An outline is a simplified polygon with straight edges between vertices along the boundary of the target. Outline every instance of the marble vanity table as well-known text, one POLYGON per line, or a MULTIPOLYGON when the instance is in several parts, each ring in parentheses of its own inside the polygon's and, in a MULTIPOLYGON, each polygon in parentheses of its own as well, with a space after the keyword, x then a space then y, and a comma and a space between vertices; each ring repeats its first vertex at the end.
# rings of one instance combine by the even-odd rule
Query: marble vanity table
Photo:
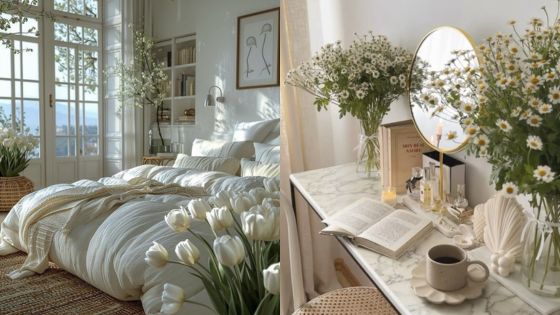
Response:
MULTIPOLYGON (((468 300, 459 305, 438 305, 432 304, 415 295, 410 284, 411 272, 418 262, 424 258, 428 249, 437 244, 452 243, 450 239, 435 230, 417 248, 404 254, 399 260, 394 260, 376 253, 356 246, 344 238, 336 238, 360 267, 366 276, 376 285, 399 312, 403 314, 500 314, 507 315, 522 314, 526 315, 539 313, 491 277, 488 281, 482 296, 474 300, 468 300)), ((380 199, 382 188, 381 179, 365 179, 358 176, 355 170, 355 164, 351 163, 322 169, 293 174, 290 177, 293 198, 303 197, 321 220, 327 218, 354 201, 362 197, 368 197, 380 199)))

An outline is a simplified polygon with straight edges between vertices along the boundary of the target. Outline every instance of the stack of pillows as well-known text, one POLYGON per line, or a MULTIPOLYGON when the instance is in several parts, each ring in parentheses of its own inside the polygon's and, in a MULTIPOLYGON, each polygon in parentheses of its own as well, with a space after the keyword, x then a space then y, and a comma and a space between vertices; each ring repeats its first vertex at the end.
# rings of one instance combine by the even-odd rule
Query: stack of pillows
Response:
POLYGON ((195 169, 205 171, 218 171, 228 173, 233 175, 274 177, 279 175, 280 150, 279 141, 279 119, 263 121, 238 123, 235 127, 232 141, 195 139, 193 143, 191 156, 179 153, 173 167, 184 168, 195 169))

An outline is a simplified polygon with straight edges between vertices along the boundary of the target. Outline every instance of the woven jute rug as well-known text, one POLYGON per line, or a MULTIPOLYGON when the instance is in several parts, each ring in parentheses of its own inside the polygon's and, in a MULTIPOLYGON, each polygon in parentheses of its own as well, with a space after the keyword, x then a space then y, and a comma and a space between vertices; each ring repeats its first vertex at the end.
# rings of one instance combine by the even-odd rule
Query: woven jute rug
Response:
POLYGON ((144 314, 140 302, 125 302, 117 300, 97 289, 71 274, 52 265, 45 273, 18 280, 12 280, 5 275, 18 268, 25 260, 27 254, 17 253, 0 258, 0 314, 55 314, 59 315, 72 314, 80 315, 107 314, 144 314))

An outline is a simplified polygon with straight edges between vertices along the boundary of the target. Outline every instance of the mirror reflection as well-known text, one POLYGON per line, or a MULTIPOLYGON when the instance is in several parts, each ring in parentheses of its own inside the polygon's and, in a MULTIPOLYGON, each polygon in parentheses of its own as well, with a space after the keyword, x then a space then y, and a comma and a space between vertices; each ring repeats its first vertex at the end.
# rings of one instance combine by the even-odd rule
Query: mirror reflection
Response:
POLYGON ((473 93, 475 82, 474 78, 478 66, 478 62, 473 44, 467 34, 460 30, 452 27, 441 27, 430 32, 424 39, 417 50, 410 81, 413 86, 410 96, 410 102, 413 119, 422 137, 433 148, 441 152, 457 152, 466 144, 467 136, 464 132, 463 126, 471 125, 464 113, 471 111, 476 105, 473 93))

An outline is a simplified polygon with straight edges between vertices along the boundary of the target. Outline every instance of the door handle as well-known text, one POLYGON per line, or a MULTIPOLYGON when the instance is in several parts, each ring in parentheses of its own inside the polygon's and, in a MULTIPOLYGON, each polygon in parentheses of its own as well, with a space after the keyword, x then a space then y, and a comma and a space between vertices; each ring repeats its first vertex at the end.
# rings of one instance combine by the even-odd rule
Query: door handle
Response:
POLYGON ((54 100, 53 99, 53 95, 51 94, 49 94, 49 104, 50 108, 53 108, 53 104, 54 100))

